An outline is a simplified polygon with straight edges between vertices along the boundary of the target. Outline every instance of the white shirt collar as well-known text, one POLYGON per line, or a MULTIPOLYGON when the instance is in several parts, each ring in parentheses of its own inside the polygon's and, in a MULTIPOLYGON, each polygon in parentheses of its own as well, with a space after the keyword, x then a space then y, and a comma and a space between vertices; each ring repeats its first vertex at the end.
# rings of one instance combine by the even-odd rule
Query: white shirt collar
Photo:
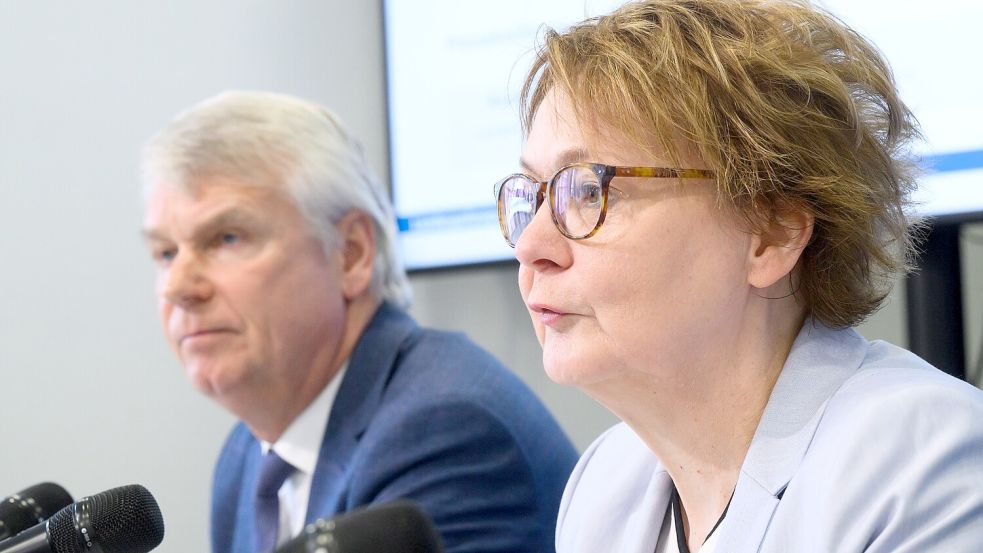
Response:
POLYGON ((306 475, 313 475, 316 468, 322 442, 334 402, 348 367, 347 359, 338 372, 315 399, 295 418, 277 441, 273 444, 261 440, 262 451, 265 455, 271 448, 284 460, 306 475))

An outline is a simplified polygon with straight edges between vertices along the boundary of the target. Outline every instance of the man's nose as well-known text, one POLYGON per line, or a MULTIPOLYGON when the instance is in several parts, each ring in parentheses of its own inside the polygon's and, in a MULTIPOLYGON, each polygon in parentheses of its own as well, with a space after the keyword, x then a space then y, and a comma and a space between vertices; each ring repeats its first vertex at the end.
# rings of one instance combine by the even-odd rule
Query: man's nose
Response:
POLYGON ((205 268, 202 261, 192 254, 181 251, 172 261, 166 272, 161 275, 161 296, 168 302, 186 308, 207 301, 213 293, 213 287, 205 272, 205 268))

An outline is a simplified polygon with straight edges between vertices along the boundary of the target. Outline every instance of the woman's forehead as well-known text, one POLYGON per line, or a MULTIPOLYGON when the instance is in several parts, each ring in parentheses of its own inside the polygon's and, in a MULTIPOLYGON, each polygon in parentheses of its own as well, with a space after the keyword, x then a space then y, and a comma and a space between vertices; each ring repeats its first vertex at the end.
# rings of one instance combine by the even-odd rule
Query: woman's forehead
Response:
POLYGON ((664 141, 654 134, 647 135, 646 143, 641 143, 628 133, 602 121, 581 121, 566 94, 550 92, 544 99, 536 113, 520 159, 520 166, 531 175, 546 179, 563 166, 578 162, 597 162, 611 165, 675 167, 681 163, 688 168, 707 168, 691 145, 675 140, 664 141), (672 142, 676 150, 671 153, 663 146, 663 142, 672 142))

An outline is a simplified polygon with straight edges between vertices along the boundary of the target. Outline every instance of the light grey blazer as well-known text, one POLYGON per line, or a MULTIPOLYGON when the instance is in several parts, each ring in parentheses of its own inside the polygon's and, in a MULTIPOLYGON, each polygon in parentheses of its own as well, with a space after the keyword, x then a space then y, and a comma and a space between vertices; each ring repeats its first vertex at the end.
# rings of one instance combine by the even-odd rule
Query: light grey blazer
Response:
MULTIPOLYGON (((983 552, 983 391, 940 372, 910 352, 883 342, 868 342, 853 330, 832 330, 808 319, 793 346, 764 412, 744 462, 727 516, 719 528, 718 553, 771 552, 851 553, 856 552, 983 552)), ((558 553, 590 552, 653 553, 673 483, 659 460, 627 426, 620 423, 598 438, 582 456, 567 485, 560 508, 556 536, 558 553)))

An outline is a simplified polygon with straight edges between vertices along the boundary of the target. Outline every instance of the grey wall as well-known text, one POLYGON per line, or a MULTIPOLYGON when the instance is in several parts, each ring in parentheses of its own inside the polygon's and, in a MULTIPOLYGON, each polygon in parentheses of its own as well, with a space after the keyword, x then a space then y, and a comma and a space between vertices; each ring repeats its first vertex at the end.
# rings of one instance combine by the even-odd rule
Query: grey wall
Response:
MULTIPOLYGON (((158 497, 168 526, 163 552, 207 551, 208 490, 211 464, 233 419, 193 391, 160 336, 152 291, 153 270, 140 239, 141 204, 136 176, 140 144, 179 109, 226 88, 272 89, 311 98, 337 110, 363 140, 378 171, 386 176, 386 146, 380 12, 378 2, 229 0, 202 2, 188 0, 152 3, 101 0, 83 3, 17 1, 0 2, 0 361, 0 496, 42 480, 59 481, 78 497, 126 483, 143 483, 158 497)), ((413 275, 416 303, 412 311, 423 323, 465 331, 512 367, 541 395, 580 448, 615 420, 576 391, 550 384, 541 369, 538 347, 515 288, 515 265, 413 275)), ((976 227, 966 245, 971 296, 966 314, 975 353, 982 333, 983 228, 976 227)), ((903 343, 902 306, 896 298, 862 330, 868 335, 903 343)))

